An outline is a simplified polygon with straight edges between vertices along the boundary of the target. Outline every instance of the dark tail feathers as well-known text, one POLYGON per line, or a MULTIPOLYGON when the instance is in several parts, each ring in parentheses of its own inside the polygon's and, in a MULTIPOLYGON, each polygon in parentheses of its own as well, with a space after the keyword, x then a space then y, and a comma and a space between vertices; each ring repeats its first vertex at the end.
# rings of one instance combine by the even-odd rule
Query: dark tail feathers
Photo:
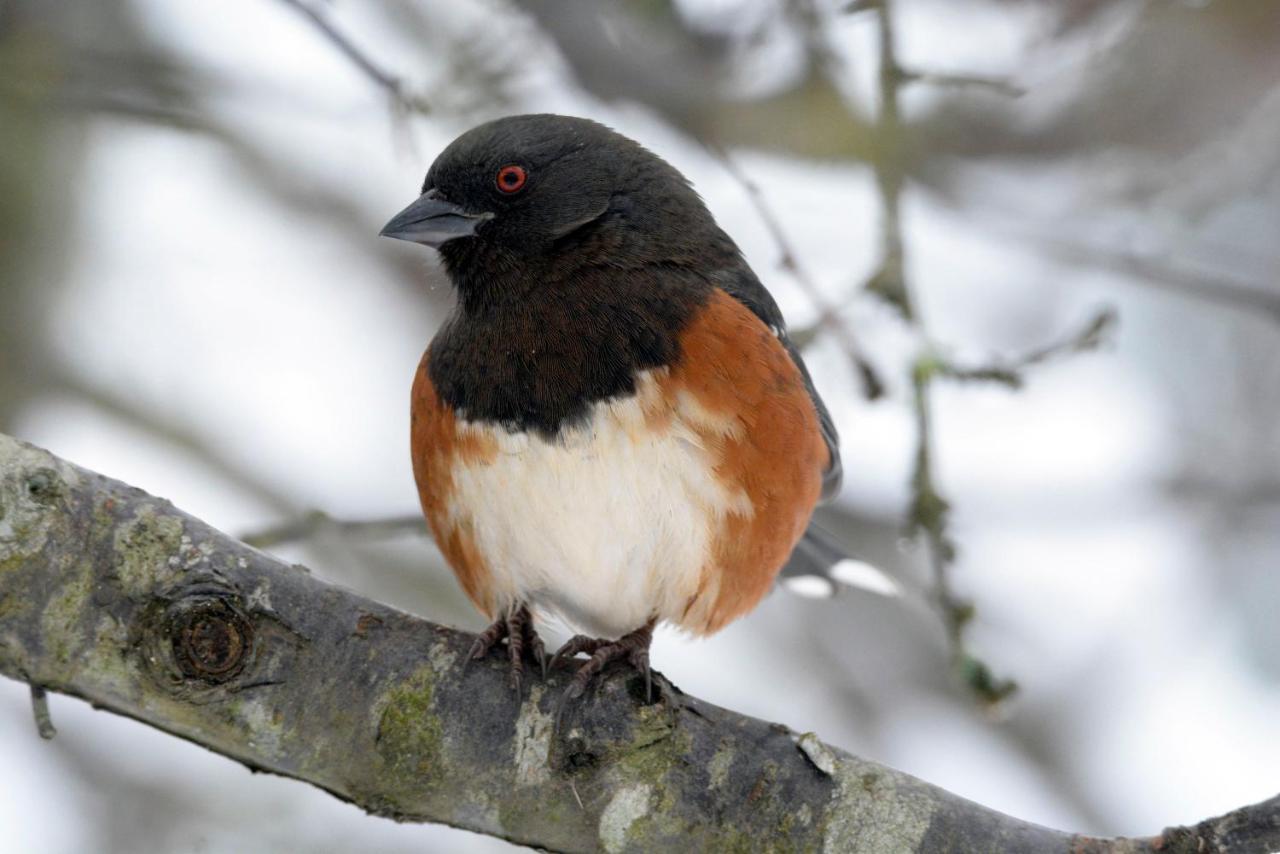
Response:
POLYGON ((827 598, 835 595, 840 586, 854 587, 884 596, 898 596, 902 592, 899 584, 883 571, 865 562, 852 558, 835 537, 815 523, 811 523, 779 575, 779 584, 797 594, 813 598, 827 598))

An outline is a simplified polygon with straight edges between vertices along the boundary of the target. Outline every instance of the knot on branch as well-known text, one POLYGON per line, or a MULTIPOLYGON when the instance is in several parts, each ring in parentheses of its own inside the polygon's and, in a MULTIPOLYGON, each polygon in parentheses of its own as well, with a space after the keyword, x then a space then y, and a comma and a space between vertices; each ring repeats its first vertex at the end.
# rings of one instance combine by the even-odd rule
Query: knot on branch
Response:
POLYGON ((254 633, 252 623, 234 604, 221 599, 209 597, 195 597, 173 603, 164 616, 165 629, 171 641, 175 663, 185 677, 213 684, 221 684, 232 680, 243 670, 253 651, 254 633))
POLYGON ((155 681, 175 696, 195 703, 209 702, 246 688, 279 682, 276 672, 296 647, 297 638, 269 612, 247 606, 236 588, 218 583, 191 583, 172 592, 155 597, 140 614, 134 632, 145 663, 155 681))

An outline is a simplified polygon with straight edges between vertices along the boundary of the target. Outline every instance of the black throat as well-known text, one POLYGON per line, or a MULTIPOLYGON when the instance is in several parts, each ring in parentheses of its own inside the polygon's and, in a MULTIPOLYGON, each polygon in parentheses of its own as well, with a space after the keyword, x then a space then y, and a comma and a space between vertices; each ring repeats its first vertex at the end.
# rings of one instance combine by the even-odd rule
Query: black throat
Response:
POLYGON ((712 290, 709 281, 680 265, 654 264, 628 269, 603 265, 582 268, 560 277, 546 269, 535 273, 525 264, 506 270, 488 269, 485 280, 458 281, 459 305, 429 346, 429 373, 438 395, 465 420, 494 423, 512 431, 533 431, 549 438, 586 417, 593 402, 634 394, 638 372, 672 364, 680 357, 679 335, 712 290))

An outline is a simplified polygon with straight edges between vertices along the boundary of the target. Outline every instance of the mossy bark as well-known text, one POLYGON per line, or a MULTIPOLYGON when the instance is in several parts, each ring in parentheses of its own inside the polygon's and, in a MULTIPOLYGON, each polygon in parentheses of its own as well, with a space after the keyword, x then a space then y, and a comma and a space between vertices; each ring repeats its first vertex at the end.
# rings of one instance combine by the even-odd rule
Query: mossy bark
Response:
POLYGON ((1212 835, 1220 830, 1255 845, 1278 847, 1280 802, 1270 804, 1270 837, 1239 815, 1151 840, 1103 841, 1059 833, 1001 815, 905 775, 826 746, 818 738, 710 706, 659 680, 655 700, 646 703, 642 683, 624 668, 611 669, 597 692, 556 716, 566 673, 535 680, 521 702, 511 696, 499 660, 462 667, 471 636, 415 618, 338 588, 222 534, 165 502, 0 434, 0 674, 74 696, 196 742, 254 768, 304 780, 376 814, 401 820, 440 822, 547 849, 624 851, 1055 852, 1173 850, 1255 850, 1212 835), (1195 848, 1206 838, 1223 847, 1195 848))

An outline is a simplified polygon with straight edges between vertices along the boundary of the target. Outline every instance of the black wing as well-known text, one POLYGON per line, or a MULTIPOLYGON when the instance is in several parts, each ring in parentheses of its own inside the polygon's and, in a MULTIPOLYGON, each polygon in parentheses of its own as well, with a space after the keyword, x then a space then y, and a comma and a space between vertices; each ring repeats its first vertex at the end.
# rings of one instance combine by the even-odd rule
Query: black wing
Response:
POLYGON ((839 436, 830 413, 815 387, 800 353, 787 334, 785 319, 770 293, 744 261, 734 268, 720 271, 715 277, 715 284, 750 310, 770 328, 784 346, 803 377, 806 389, 816 409, 823 438, 829 453, 830 463, 823 476, 821 499, 826 502, 838 493, 842 482, 842 467, 839 450, 839 436))

